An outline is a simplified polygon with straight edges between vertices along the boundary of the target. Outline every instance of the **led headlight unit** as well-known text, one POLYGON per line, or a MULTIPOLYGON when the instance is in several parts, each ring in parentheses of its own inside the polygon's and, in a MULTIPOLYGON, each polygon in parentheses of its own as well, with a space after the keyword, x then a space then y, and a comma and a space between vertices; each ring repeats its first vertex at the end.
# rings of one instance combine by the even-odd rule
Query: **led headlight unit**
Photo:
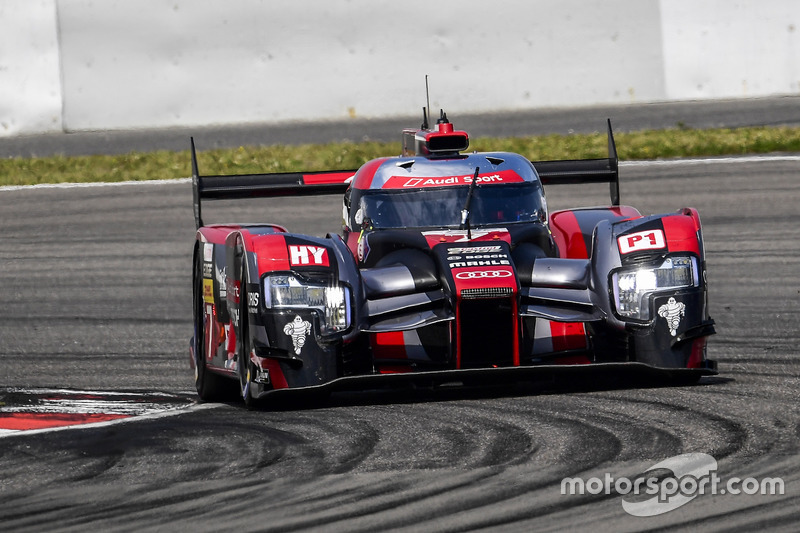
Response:
POLYGON ((659 292, 691 287, 699 286, 699 275, 696 257, 675 256, 666 258, 659 266, 640 266, 618 270, 612 274, 612 281, 615 304, 617 313, 622 317, 646 321, 651 319, 650 312, 649 299, 651 295, 659 292))
POLYGON ((263 284, 265 307, 273 309, 293 309, 302 308, 315 310, 320 315, 321 335, 339 332, 348 328, 351 322, 350 287, 336 283, 332 278, 329 283, 309 281, 293 274, 273 274, 264 277, 263 284))

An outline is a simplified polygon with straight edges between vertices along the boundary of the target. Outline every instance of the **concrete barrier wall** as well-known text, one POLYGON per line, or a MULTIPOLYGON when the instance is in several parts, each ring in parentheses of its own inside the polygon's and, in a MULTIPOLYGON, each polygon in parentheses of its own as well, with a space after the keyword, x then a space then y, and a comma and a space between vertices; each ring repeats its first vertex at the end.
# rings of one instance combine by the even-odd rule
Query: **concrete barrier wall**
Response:
POLYGON ((749 0, 733 2, 726 0, 662 0, 661 5, 661 25, 663 37, 663 66, 665 74, 665 97, 670 100, 752 97, 780 94, 797 94, 800 90, 800 2, 793 0, 749 0))
POLYGON ((58 131, 62 129, 62 104, 56 10, 54 0, 0 0, 0 136, 47 131, 58 131))
POLYGON ((602 0, 507 0, 499 2, 472 0, 403 1, 253 0, 1 0, 0 13, 0 136, 50 131, 124 129, 233 123, 399 116, 418 113, 424 102, 424 75, 430 74, 431 104, 455 113, 650 101, 764 96, 800 92, 800 3, 795 0, 602 0))

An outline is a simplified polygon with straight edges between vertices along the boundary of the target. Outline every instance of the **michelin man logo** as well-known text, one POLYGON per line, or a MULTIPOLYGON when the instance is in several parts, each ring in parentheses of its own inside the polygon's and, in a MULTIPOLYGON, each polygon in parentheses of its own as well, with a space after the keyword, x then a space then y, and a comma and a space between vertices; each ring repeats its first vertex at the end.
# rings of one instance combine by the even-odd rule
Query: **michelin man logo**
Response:
POLYGON ((311 323, 302 319, 299 315, 296 315, 293 321, 286 324, 284 328, 284 333, 292 338, 294 349, 296 354, 299 355, 308 335, 311 333, 311 323))
POLYGON ((681 302, 677 302, 674 297, 670 297, 667 303, 661 306, 658 310, 658 315, 666 319, 671 335, 676 336, 678 327, 679 327, 681 319, 684 315, 685 311, 685 304, 681 302))

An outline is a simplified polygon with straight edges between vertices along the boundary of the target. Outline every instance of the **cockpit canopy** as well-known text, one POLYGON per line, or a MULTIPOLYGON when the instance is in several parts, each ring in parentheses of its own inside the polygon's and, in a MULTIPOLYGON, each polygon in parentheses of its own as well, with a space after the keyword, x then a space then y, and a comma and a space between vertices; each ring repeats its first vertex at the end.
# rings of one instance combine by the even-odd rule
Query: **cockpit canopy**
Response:
MULTIPOLYGON (((375 229, 398 228, 459 228, 461 213, 468 195, 469 186, 446 186, 434 188, 414 189, 388 189, 364 191, 359 200, 353 221, 358 226, 375 229)), ((546 205, 539 182, 521 182, 513 184, 475 186, 470 206, 470 222, 471 226, 541 222, 546 221, 546 205)))
POLYGON ((435 159, 416 157, 387 158, 364 175, 361 170, 355 176, 352 189, 346 197, 346 224, 352 230, 398 228, 458 228, 472 181, 476 179, 470 204, 469 223, 473 226, 541 222, 547 222, 547 209, 542 185, 532 164, 520 155, 507 153, 474 153, 446 159, 435 159))

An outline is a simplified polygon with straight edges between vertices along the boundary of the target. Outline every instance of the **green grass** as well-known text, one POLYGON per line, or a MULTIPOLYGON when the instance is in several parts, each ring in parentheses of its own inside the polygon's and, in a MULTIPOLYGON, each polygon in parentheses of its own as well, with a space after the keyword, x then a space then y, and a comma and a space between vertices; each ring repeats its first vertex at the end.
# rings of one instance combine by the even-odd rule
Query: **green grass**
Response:
MULTIPOLYGON (((108 182, 179 178, 191 175, 189 150, 180 152, 162 151, 121 155, 0 159, 0 186, 69 182, 108 182)), ((620 133, 615 136, 620 160, 626 160, 786 152, 800 152, 800 128, 785 128, 758 127, 752 128, 697 130, 680 128, 667 130, 620 133)), ((317 145, 245 147, 207 151, 198 154, 200 172, 205 175, 218 174, 353 169, 376 157, 400 154, 399 142, 332 143, 317 145)), ((606 137, 604 133, 510 138, 471 138, 471 149, 482 151, 507 151, 519 153, 533 160, 596 158, 606 156, 606 137)))

